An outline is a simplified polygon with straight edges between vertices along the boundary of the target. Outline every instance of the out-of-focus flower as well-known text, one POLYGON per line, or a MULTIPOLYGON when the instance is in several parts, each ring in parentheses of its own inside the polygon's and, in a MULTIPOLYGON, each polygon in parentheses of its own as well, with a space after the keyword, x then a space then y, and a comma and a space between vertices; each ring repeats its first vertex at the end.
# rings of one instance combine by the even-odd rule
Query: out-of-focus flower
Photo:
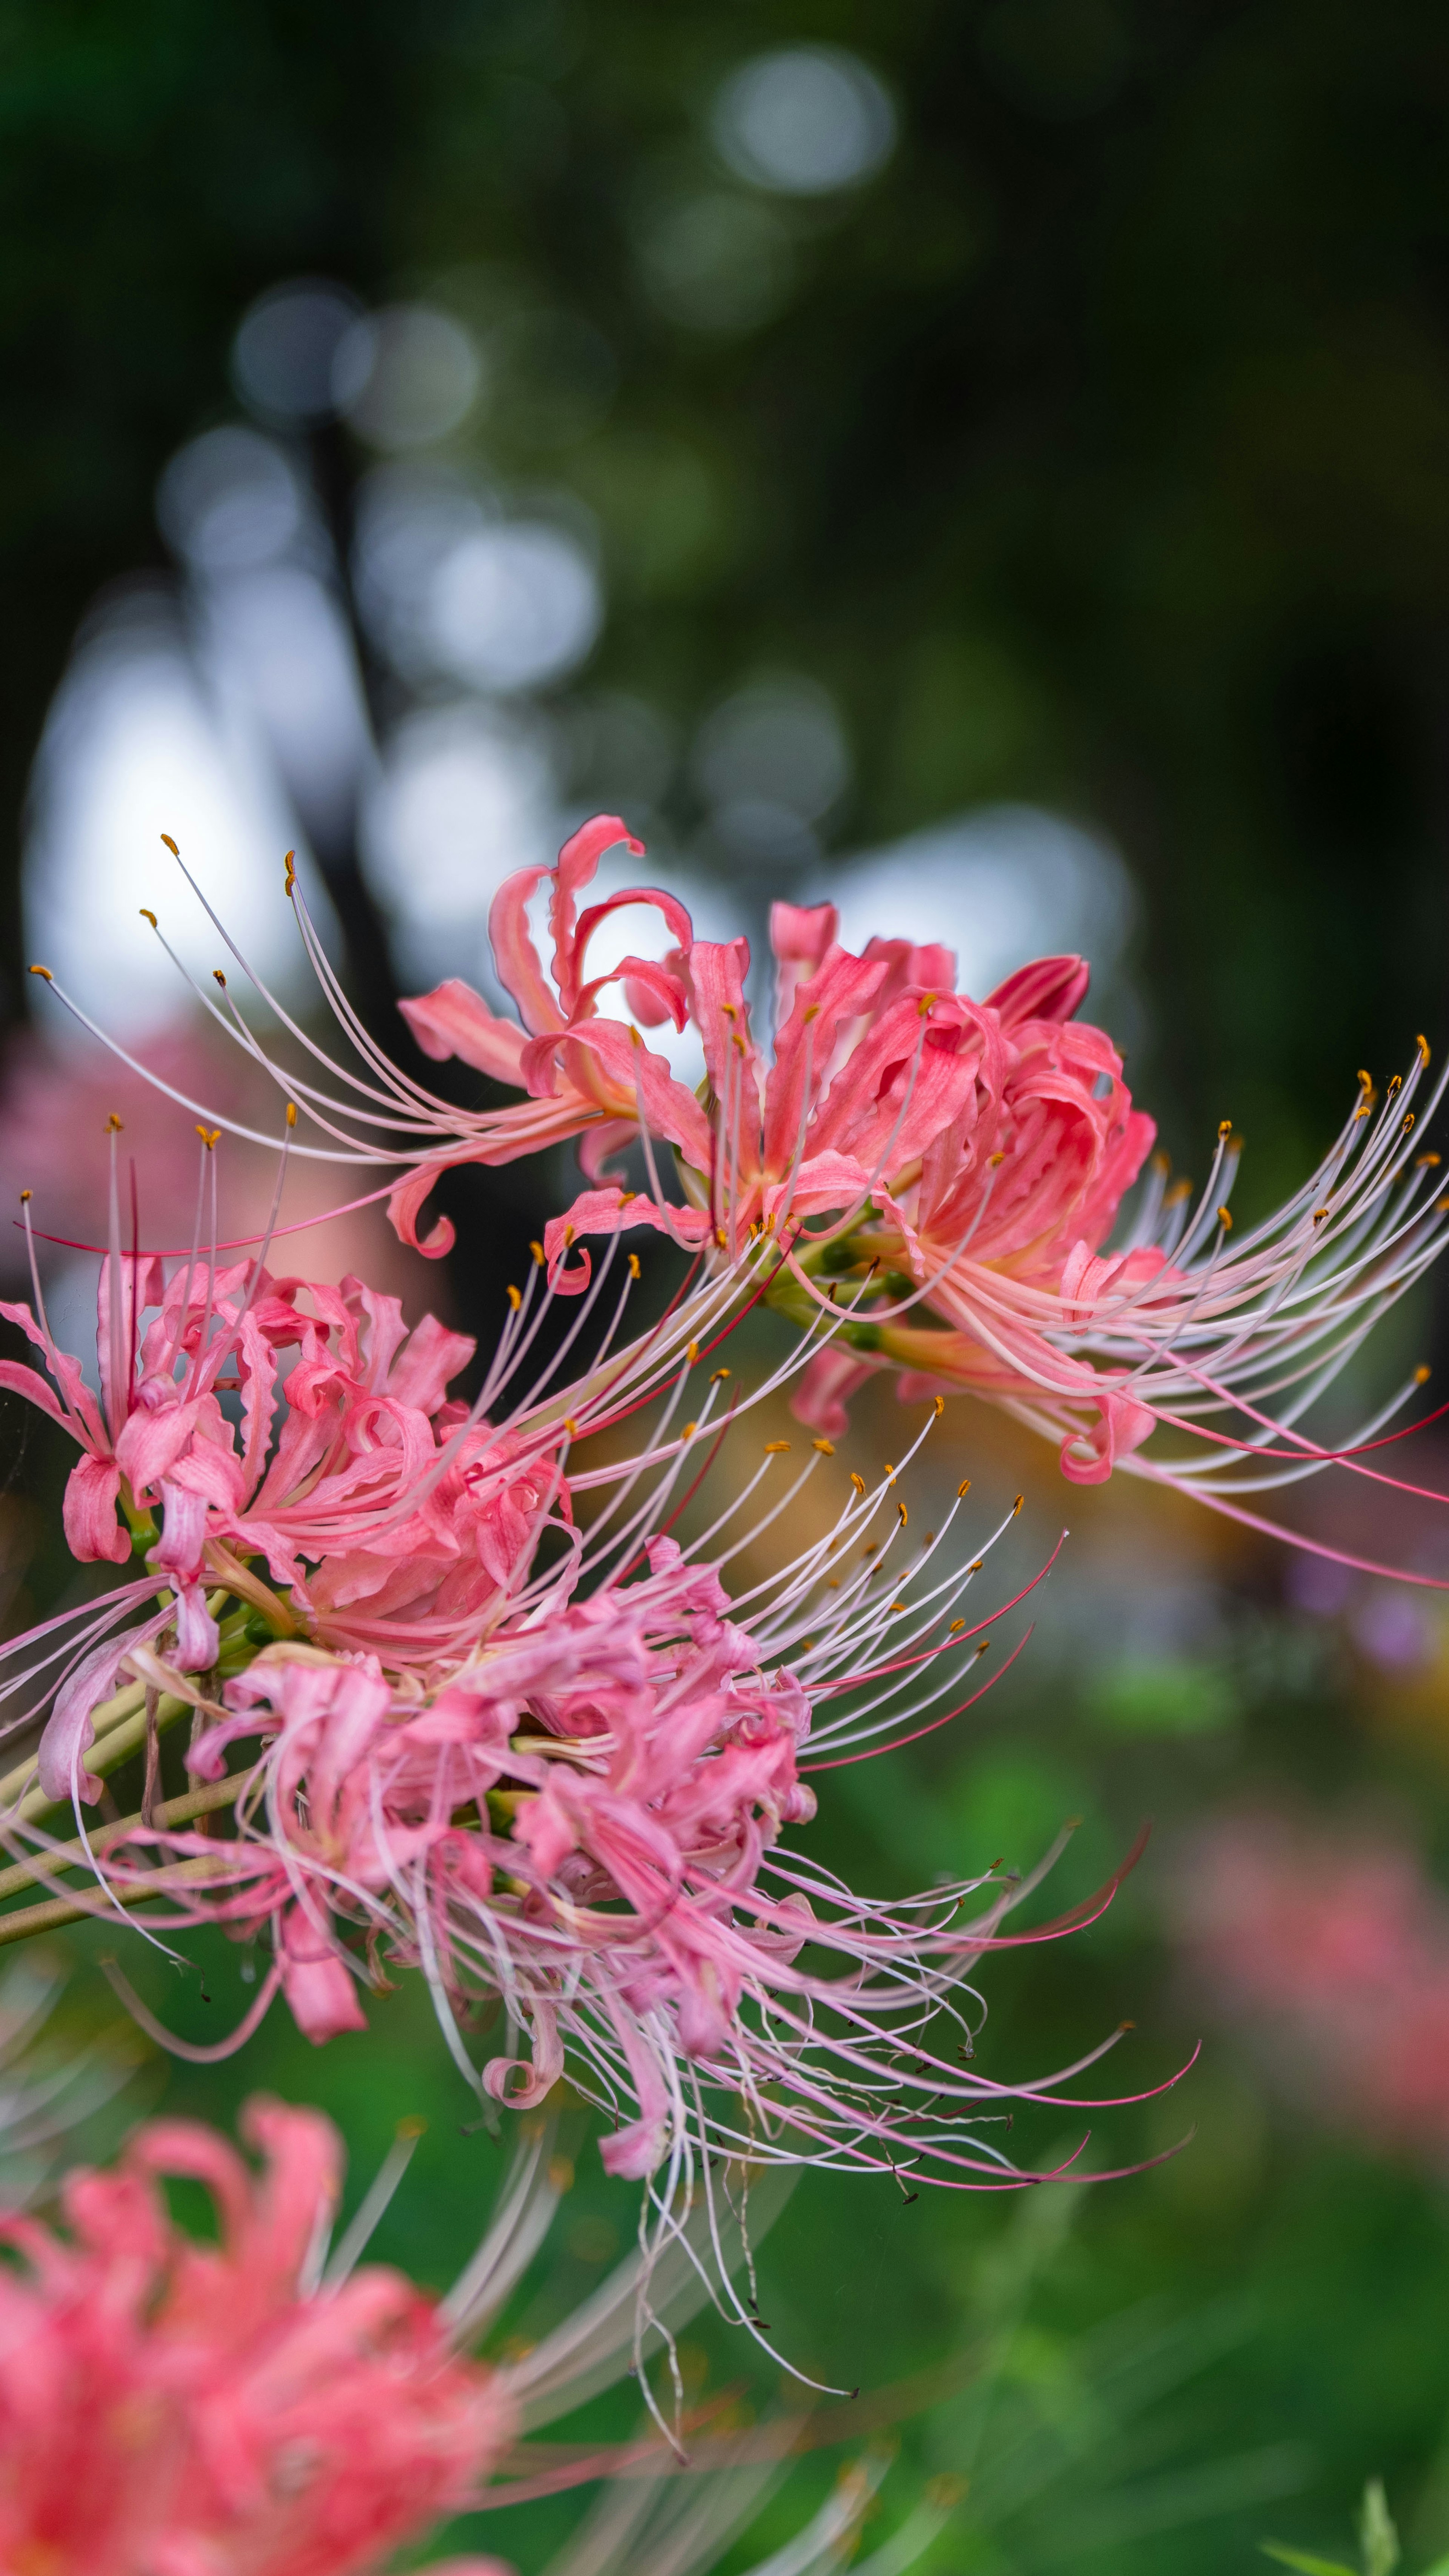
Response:
POLYGON ((138 2130, 116 2172, 72 2172, 62 2191, 63 2235, 25 2217, 0 2222, 20 2265, 0 2272, 0 2556, 7 2567, 67 2576, 333 2576, 374 2568, 400 2542, 475 2499, 517 2419, 505 2381, 451 2351, 446 2316, 397 2274, 371 2266, 332 2283, 317 2276, 341 2181, 340 2141, 320 2115, 255 2101, 243 2129, 266 2162, 260 2177, 216 2134, 192 2122, 154 2121, 138 2130), (204 2182, 216 2205, 220 2243, 199 2245, 175 2228, 156 2184, 166 2174, 204 2182))
MULTIPOLYGON (((651 2267, 634 2255, 540 2343, 494 2365, 467 2355, 538 2251, 572 2168, 549 2153, 548 2125, 532 2123, 500 2188, 492 2226, 446 2299, 422 2294, 397 2272, 358 2261, 411 2152, 405 2134, 329 2260, 342 2179, 341 2139, 322 2115, 257 2098, 242 2113, 243 2139, 261 2156, 260 2172, 209 2127, 185 2120, 144 2123, 111 2171, 71 2170, 61 2187, 59 2227, 16 2216, 0 2219, 11 2261, 0 2265, 0 2558, 21 2576, 368 2576, 446 2517, 489 2505, 500 2470, 509 2502, 627 2467, 629 2481, 608 2491, 558 2566, 696 2575, 716 2562, 775 2480, 789 2443, 764 2426, 752 2439, 706 2438, 686 2511, 670 2500, 668 2472, 685 2464, 656 2442, 580 2446, 564 2466, 518 2440, 639 2365, 649 2327, 672 2349, 667 2316, 682 2321, 705 2297, 692 2236, 681 2231, 651 2267), (171 2176, 201 2182, 214 2201, 219 2241, 200 2244, 175 2225, 158 2184, 171 2176)), ((849 2559, 885 2464, 879 2456, 850 2467, 790 2551, 796 2576, 826 2576, 849 2559)), ((881 2556, 880 2572, 909 2568, 945 2525, 960 2490, 939 2481, 881 2556)), ((494 2557, 448 2559, 445 2576, 512 2576, 494 2557)), ((735 2215, 720 2246, 725 2275, 743 2259, 746 2239, 735 2215)))
MULTIPOLYGON (((23 1189, 38 1191, 44 1208, 41 1259, 63 1270, 69 1257, 94 1245, 107 1192, 108 1139, 121 1133, 123 1240, 130 1239, 129 1163, 140 1176, 142 1241, 175 1252, 191 1241, 196 1203, 196 1134, 188 1102, 212 1103, 230 1124, 260 1137, 259 1147, 231 1158, 225 1184, 229 1233, 239 1242, 254 1241, 265 1228, 275 1184, 275 1146, 266 1131, 274 1113, 275 1079, 204 1027, 173 1023, 130 1041, 147 1068, 126 1062, 87 1036, 60 1048, 30 1030, 13 1039, 0 1066, 0 1196, 11 1209, 23 1189)), ((288 1231, 306 1231, 308 1275, 335 1282, 350 1271, 361 1271, 386 1291, 412 1286, 418 1265, 373 1205, 337 1213, 327 1167, 292 1158, 287 1191, 288 1231)), ((0 1227, 0 1282, 19 1278, 28 1268, 24 1231, 0 1227)))
MULTIPOLYGON (((1422 1380, 1419 1370, 1357 1439, 1328 1450, 1297 1425, 1377 1317, 1439 1254, 1449 1229, 1415 1102, 1430 1058, 1426 1042, 1380 1100, 1365 1075, 1346 1123, 1311 1179, 1263 1222, 1235 1237, 1228 1203, 1242 1143, 1224 1120, 1199 1198, 1157 1159, 1126 1237, 1104 1248, 1153 1140, 1107 1035, 1075 1020, 1089 975, 1075 956, 1024 965, 981 1004, 955 992, 951 954, 880 937, 856 957, 837 945, 834 907, 776 906, 771 927, 779 980, 773 1058, 756 1045, 745 995, 748 943, 695 941, 687 912, 668 892, 635 887, 578 910, 602 853, 619 840, 643 854, 618 817, 598 817, 572 836, 553 871, 528 867, 499 889, 489 921, 496 962, 520 1019, 502 1018, 456 977, 403 1007, 424 1051, 460 1059, 527 1095, 516 1106, 465 1113, 409 1083, 371 1049, 352 1104, 304 1084, 296 1096, 322 1141, 297 1150, 350 1165, 408 1167, 389 1204, 407 1244, 437 1176, 456 1162, 502 1163, 574 1136, 591 1186, 545 1236, 553 1287, 581 1291, 593 1275, 585 1240, 647 1225, 695 1255, 699 1294, 733 1282, 738 1304, 763 1297, 809 1327, 801 1416, 830 1435, 863 1373, 889 1368, 906 1396, 969 1387, 1057 1441, 1065 1474, 1095 1483, 1120 1463, 1263 1527, 1243 1499, 1339 1463, 1374 1478, 1358 1453, 1422 1380), (656 906, 677 944, 663 961, 630 956, 591 976, 588 947, 604 918, 629 903, 656 906), (700 1096, 678 1081, 641 1032, 668 1019, 698 1029, 708 1073, 700 1096), (632 1193, 606 1180, 608 1156, 634 1142, 643 1146, 649 1187, 632 1193), (526 907, 550 877, 551 972, 535 949, 526 907), (1142 1451, 1159 1427, 1191 1437, 1177 1456, 1142 1451), (657 1157, 670 1147, 685 1204, 667 1196, 657 1157), (618 984, 632 1021, 601 1014, 600 992, 618 984)), ((291 878, 300 925, 326 990, 329 970, 291 878)), ((452 1232, 441 1219, 419 1248, 446 1251, 452 1232)))
POLYGON ((1265 1813, 1223 1818, 1198 1840, 1176 1882, 1176 1924, 1194 1982, 1219 2017, 1263 2043, 1276 2076, 1308 2097, 1324 2117, 1379 2144, 1429 2156, 1438 2164, 1449 2151, 1449 1901, 1427 1878, 1411 1849, 1382 1835, 1363 1836, 1265 1813))

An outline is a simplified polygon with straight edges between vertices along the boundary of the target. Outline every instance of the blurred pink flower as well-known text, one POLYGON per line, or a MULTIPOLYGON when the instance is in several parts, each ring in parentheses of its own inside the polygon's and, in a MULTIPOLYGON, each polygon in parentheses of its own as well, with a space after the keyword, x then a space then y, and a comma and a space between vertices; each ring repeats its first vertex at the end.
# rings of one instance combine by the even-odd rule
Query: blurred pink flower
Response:
POLYGON ((1298 2085, 1325 2117, 1374 2141, 1442 2159, 1449 2150, 1449 1899, 1429 1881, 1411 1850, 1386 1838, 1252 1813, 1219 1821, 1192 1846, 1173 1895, 1176 1927, 1195 1984, 1220 2018, 1266 2045, 1276 2077, 1298 2085))
MULTIPOLYGON (((14 1039, 0 1064, 0 1199, 13 1213, 20 1191, 33 1190, 46 1278, 73 1252, 105 1242, 111 1135, 121 1132, 123 1165, 133 1164, 140 1180, 142 1242, 179 1251, 190 1242, 196 1213, 196 1117, 206 1103, 230 1133, 265 1139, 276 1121, 277 1078, 206 1028, 189 1022, 162 1026, 130 1047, 144 1065, 125 1061, 80 1029, 62 1049, 30 1031, 14 1039)), ((307 1275, 332 1282, 361 1269, 381 1288, 403 1294, 420 1286, 421 1263, 399 1243, 377 1206, 337 1213, 329 1165, 293 1156, 285 1211, 290 1232, 305 1232, 307 1275)), ((229 1159, 225 1195, 227 1230, 239 1243, 261 1238, 277 1177, 275 1145, 257 1140, 239 1144, 229 1159)), ((28 1268, 25 1233, 17 1226, 0 1226, 0 1281, 20 1279, 28 1268)), ((129 1174, 123 1170, 123 1240, 129 1240, 129 1174)))
POLYGON ((323 2287, 314 2278, 342 2181, 340 2139, 321 2115, 257 2100, 244 2115, 244 2134, 265 2160, 260 2177, 217 2135, 194 2123, 158 2119, 139 2129, 115 2172, 73 2172, 62 2189, 63 2236, 25 2217, 0 2222, 23 2267, 0 2269, 0 2563, 47 2576, 342 2576, 372 2568, 439 2517, 476 2501, 491 2466, 514 2432, 514 2405, 500 2376, 453 2353, 441 2311, 394 2272, 370 2266, 323 2287), (156 2181, 162 2175, 195 2176, 213 2195, 221 2234, 216 2246, 197 2244, 174 2227, 156 2181))

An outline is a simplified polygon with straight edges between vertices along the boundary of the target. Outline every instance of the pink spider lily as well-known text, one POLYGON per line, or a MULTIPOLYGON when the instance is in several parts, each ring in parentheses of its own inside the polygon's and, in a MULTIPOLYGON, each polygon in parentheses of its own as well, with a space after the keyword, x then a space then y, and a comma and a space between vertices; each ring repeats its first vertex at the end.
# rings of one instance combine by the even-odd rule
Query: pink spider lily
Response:
MULTIPOLYGON (((399 1072, 365 1033, 340 992, 289 872, 288 889, 321 986, 365 1070, 341 1072, 297 1029, 331 1080, 294 1086, 309 1140, 293 1150, 358 1168, 407 1166, 389 1199, 397 1230, 412 1244, 430 1187, 453 1163, 506 1161, 574 1136, 591 1186, 544 1236, 554 1293, 585 1290, 593 1275, 589 1239, 649 1226, 695 1256, 688 1296, 763 1299, 808 1326, 814 1339, 796 1405, 802 1419, 833 1437, 864 1374, 885 1367, 907 1397, 966 1388, 997 1402, 1056 1443, 1068 1478, 1097 1483, 1120 1464, 1266 1529, 1247 1499, 1336 1465, 1373 1476, 1360 1457, 1423 1377, 1417 1372, 1354 1438, 1331 1451, 1301 1425, 1380 1315, 1438 1258, 1449 1213, 1421 1134, 1443 1097, 1443 1076, 1420 1107, 1428 1045, 1379 1100, 1365 1075, 1346 1124, 1311 1178, 1267 1219, 1235 1234, 1229 1203, 1241 1145, 1225 1121, 1199 1197, 1154 1162, 1123 1239, 1108 1241, 1154 1138, 1106 1034, 1074 1019, 1088 986, 1081 959, 1045 959, 1020 969, 981 1004, 956 993, 950 953, 878 938, 857 958, 837 946, 834 908, 775 906, 776 1035, 770 1056, 757 1044, 745 995, 748 944, 699 942, 672 896, 639 888, 578 909, 604 849, 631 838, 619 818, 598 817, 572 836, 553 871, 525 869, 501 887, 490 915, 495 958, 520 1019, 502 1018, 457 978, 403 1007, 424 1051, 462 1060, 526 1095, 512 1106, 465 1114, 399 1072), (605 916, 629 902, 654 904, 678 944, 662 962, 633 958, 591 976, 588 947, 605 916), (640 1034, 667 1018, 696 1027, 707 1070, 698 1096, 640 1034), (606 1179, 607 1157, 633 1141, 643 1148, 648 1187, 633 1193, 606 1179), (548 876, 551 972, 535 949, 526 908, 548 876), (633 1022, 603 1016, 599 996, 618 984, 633 1022), (1143 1446, 1158 1429, 1185 1436, 1176 1454, 1143 1446), (666 1193, 666 1147, 683 1203, 666 1193)), ((263 1052, 230 1001, 197 996, 258 1064, 263 1052)), ((442 1220, 420 1246, 441 1253, 452 1239, 442 1220)))
POLYGON ((516 2413, 505 2379, 451 2350, 446 2316, 396 2274, 374 2267, 318 2277, 341 2180, 340 2141, 320 2115, 254 2102, 244 2132, 266 2160, 262 2179, 222 2140, 196 2123, 158 2120, 138 2130, 117 2172, 72 2172, 62 2192, 64 2235, 27 2218, 0 2219, 0 2230, 24 2268, 0 2271, 0 2560, 65 2576, 341 2576, 376 2567, 402 2539, 473 2500, 514 2430, 516 2413), (175 2229, 156 2185, 160 2175, 194 2176, 211 2190, 222 2230, 219 2245, 201 2246, 175 2229))
MULTIPOLYGON (((1018 2102, 1081 2105, 1070 2084, 1102 2051, 1036 2082, 981 2073, 973 2054, 983 2015, 972 1972, 992 1949, 1053 1937, 1091 1918, 1112 1891, 1041 1931, 1003 1932, 1005 1918, 1037 1882, 985 1871, 891 1904, 857 1896, 787 1835, 814 1815, 810 1777, 951 1721, 977 1694, 966 1677, 1001 1612, 973 1621, 962 1608, 992 1541, 963 1564, 950 1549, 965 1487, 939 1530, 914 1547, 897 1469, 872 1492, 856 1477, 831 1527, 794 1562, 730 1599, 717 1572, 758 1536, 742 1519, 782 1445, 774 1443, 737 1502, 687 1549, 659 1528, 679 1467, 662 1466, 645 1507, 592 1525, 576 1562, 590 1589, 542 1583, 519 1619, 454 1667, 440 1688, 399 1691, 378 1662, 281 1641, 211 1701, 148 1644, 131 1649, 131 1668, 199 1715, 189 1757, 197 1805, 233 1809, 231 1839, 198 1834, 182 1815, 110 1829, 105 1857, 12 1819, 8 1832, 42 1885, 94 1867, 102 1887, 75 1909, 146 1904, 153 1938, 205 1920, 266 1941, 271 1961, 238 2043, 280 1989, 314 2041, 361 2025, 361 1996, 386 1963, 419 1969, 431 1986, 446 2039, 482 2100, 531 2108, 565 2075, 614 2124, 601 2149, 610 2172, 647 2179, 651 2203, 666 2219, 720 2156, 1001 2189, 1022 2184, 1001 2137, 1018 2102), (472 2007, 503 2002, 510 2046, 476 2070, 464 2042, 472 2007)), ((766 1517, 788 1513, 830 1454, 821 1441, 766 1517)))
MULTIPOLYGON (((569 1492, 557 1466, 558 1431, 494 1432, 480 1407, 448 1400, 448 1383, 473 1357, 474 1343, 427 1316, 409 1332, 398 1301, 348 1279, 340 1287, 270 1276, 257 1259, 222 1268, 196 1251, 166 1279, 158 1257, 110 1252, 100 1269, 97 1397, 75 1359, 55 1346, 36 1274, 34 1307, 0 1306, 42 1352, 48 1372, 0 1362, 0 1381, 60 1421, 83 1451, 65 1489, 65 1534, 77 1559, 123 1562, 141 1550, 151 1571, 121 1585, 100 1610, 91 1602, 40 1751, 40 1781, 53 1798, 98 1794, 83 1761, 93 1739, 91 1712, 112 1690, 122 1656, 140 1638, 167 1635, 167 1657, 180 1672, 207 1671, 272 1634, 300 1634, 390 1654, 395 1665, 426 1668, 467 1649, 496 1617, 548 1525, 569 1539, 569 1492), (157 1591, 163 1602, 141 1632, 114 1624, 157 1591), (223 1630, 216 1614, 230 1595, 237 1604, 223 1630), (223 1409, 223 1394, 236 1398, 237 1421, 223 1409)), ((58 1644, 35 1670, 62 1660, 58 1644)))
MULTIPOLYGON (((56 2576, 372 2576, 446 2515, 545 2495, 617 2472, 559 2567, 622 2566, 697 2576, 716 2562, 777 2478, 785 2442, 768 2425, 751 2438, 705 2438, 684 2494, 664 2482, 685 2460, 654 2442, 538 2446, 521 2439, 623 2375, 658 2344, 677 2378, 673 2330, 711 2294, 699 2258, 710 2237, 702 2205, 655 2255, 620 2263, 587 2303, 520 2356, 492 2363, 469 2356, 537 2254, 573 2171, 538 2121, 521 2138, 478 2251, 442 2300, 361 2256, 408 2163, 419 2124, 404 2124, 393 2152, 335 2247, 331 2243, 342 2186, 341 2139, 321 2114, 254 2099, 241 2119, 261 2172, 203 2123, 161 2119, 143 2124, 112 2171, 73 2170, 62 2185, 59 2227, 12 2216, 0 2222, 13 2262, 0 2267, 0 2547, 5 2568, 56 2576), (158 2185, 171 2176, 202 2182, 215 2204, 220 2241, 203 2245, 175 2226, 158 2185)), ((851 2467, 791 2548, 797 2576, 826 2576, 848 2558, 886 2463, 879 2457, 851 2467)), ((941 2481, 878 2560, 901 2576, 944 2527, 959 2490, 941 2481)), ((750 2260, 744 2176, 716 2184, 725 2277, 750 2260)), ((449 2558, 440 2576, 512 2576, 496 2558, 449 2558)))

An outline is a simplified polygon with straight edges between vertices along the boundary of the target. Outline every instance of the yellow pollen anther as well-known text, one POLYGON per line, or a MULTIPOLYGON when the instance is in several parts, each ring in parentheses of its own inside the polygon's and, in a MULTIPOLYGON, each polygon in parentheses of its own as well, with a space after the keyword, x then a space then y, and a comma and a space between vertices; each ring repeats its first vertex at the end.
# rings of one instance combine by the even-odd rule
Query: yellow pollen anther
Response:
POLYGON ((968 1477, 962 1481, 958 1488, 958 1499, 963 1499, 971 1487, 971 1481, 968 1477))
POLYGON ((28 971, 33 975, 38 975, 48 981, 54 980, 50 970, 42 964, 32 964, 28 971))
POLYGON ((639 1256, 634 1253, 630 1253, 628 1260, 629 1276, 636 1281, 641 1277, 641 1267, 639 1256))
POLYGON ((699 1356, 699 1346, 697 1342, 692 1340, 687 1346, 686 1356, 689 1366, 697 1363, 699 1356))
POLYGON ((737 1030, 732 1033, 731 1041, 742 1057, 747 1051, 746 1044, 741 1033, 737 1030))
POLYGON ((722 1367, 713 1373, 709 1383, 716 1384, 728 1379, 731 1375, 731 1370, 727 1367, 722 1367))
POLYGON ((724 1228, 717 1225, 714 1231, 717 1248, 726 1249, 727 1239, 724 1228))
POLYGON ((639 1194, 635 1192, 621 1189, 618 1198, 618 1204, 620 1208, 631 1203, 639 1194))
POLYGON ((542 1244, 536 1240, 531 1240, 529 1248, 534 1258, 536 1266, 540 1267, 544 1265, 545 1257, 542 1244))
POLYGON ((898 1503, 898 1513, 900 1525, 904 1528, 907 1524, 908 1518, 908 1509, 905 1503, 898 1503))
POLYGON ((112 1112, 108 1116, 105 1127, 104 1132, 108 1134, 117 1134, 123 1131, 123 1123, 117 1113, 112 1112))
POLYGON ((997 1150, 988 1159, 990 1169, 998 1168, 1005 1159, 1005 1150, 997 1150))
POLYGON ((570 1437, 580 1437, 579 1428, 576 1421, 570 1417, 565 1417, 563 1428, 570 1437))
POLYGON ((955 1635, 961 1633, 966 1625, 966 1621, 962 1619, 957 1619, 950 1624, 948 1634, 955 1635))
POLYGON ((1405 1114, 1401 1124, 1401 1133, 1408 1134, 1412 1129, 1415 1123, 1415 1113, 1411 1111, 1405 1114))
POLYGON ((1163 1206, 1169 1208, 1180 1204, 1191 1195, 1191 1181, 1185 1177, 1180 1179, 1169 1188, 1164 1195, 1163 1206))
POLYGON ((697 1422, 689 1421, 682 1426, 681 1439, 686 1440, 690 1439, 697 1428, 697 1422))
POLYGON ((815 1439, 812 1445, 816 1451, 825 1456, 832 1457, 835 1453, 834 1445, 829 1439, 822 1436, 815 1439))
POLYGON ((20 1200, 22 1204, 26 1204, 31 1200, 33 1193, 29 1188, 24 1188, 20 1193, 20 1200))
POLYGON ((1328 1206, 1324 1206, 1314 1211, 1313 1222, 1317 1224, 1327 1218, 1331 1212, 1328 1206))
POLYGON ((1218 1132, 1220 1141, 1226 1141, 1231 1134, 1233 1122, 1230 1118, 1220 1121, 1218 1132))
POLYGON ((722 1015, 733 1021, 738 1016, 736 1006, 726 1002, 721 1004, 722 1015))
POLYGON ((940 1419, 944 1412, 945 1398, 938 1394, 933 1400, 933 1409, 935 1418, 940 1419))
POLYGON ((1414 1373, 1414 1381, 1416 1385, 1423 1385, 1428 1381, 1432 1373, 1429 1364, 1419 1364, 1414 1373))
POLYGON ((897 1601, 889 1605, 891 1613, 905 1613, 907 1605, 901 1601, 897 1601))
POLYGON ((1371 1075, 1364 1069, 1359 1069, 1357 1078, 1362 1090, 1371 1095, 1374 1091, 1374 1086, 1371 1075))
POLYGON ((226 976, 221 969, 212 970, 214 979, 224 991, 226 987, 226 976))
POLYGON ((521 1308, 522 1300, 520 1291, 515 1285, 509 1284, 506 1292, 512 1309, 516 1314, 521 1308))
POLYGON ((172 836, 163 832, 160 836, 164 845, 168 847, 175 856, 179 857, 179 848, 172 836))
POLYGON ((1449 1197, 1439 1199, 1435 1204, 1436 1212, 1449 1212, 1449 1197))
POLYGON ((159 927, 156 915, 146 907, 139 907, 139 916, 148 920, 154 930, 159 927))
POLYGON ((1431 1059, 1431 1051, 1425 1037, 1421 1034, 1416 1037, 1416 1045, 1418 1049, 1422 1066, 1427 1069, 1431 1059))
POLYGON ((1441 1157, 1437 1152, 1429 1151, 1417 1158, 1415 1169, 1435 1168, 1440 1164, 1441 1157))
POLYGON ((286 1112, 286 1124, 289 1129, 294 1129, 297 1123, 298 1111, 295 1102, 288 1102, 286 1112))
POLYGON ((938 997, 934 992, 923 995, 918 1004, 918 1015, 924 1018, 930 1011, 938 997))
POLYGON ((1370 1115, 1373 1103, 1371 1098, 1355 1111, 1355 1119, 1360 1120, 1370 1115))
POLYGON ((864 1480, 857 1471, 851 1471, 849 1480, 859 1496, 863 1499, 866 1492, 864 1480))
POLYGON ((563 1239, 565 1249, 571 1248, 574 1240, 575 1228, 569 1223, 564 1226, 563 1239))
POLYGON ((1231 1231, 1233 1222, 1231 1214, 1226 1205, 1220 1205, 1217 1211, 1218 1218, 1225 1232, 1231 1231))
POLYGON ((1024 1495, 1019 1494, 1015 1499, 1013 1506, 1013 1517, 1019 1514, 1024 1505, 1024 1495))
MULTIPOLYGON (((195 1131, 201 1139, 208 1152, 213 1151, 220 1138, 221 1132, 220 1127, 209 1131, 203 1125, 197 1124, 195 1131)), ((114 1125, 119 1129, 120 1123, 117 1119, 114 1125)))
POLYGON ((778 1440, 764 1443, 764 1454, 768 1456, 788 1452, 791 1444, 785 1440, 778 1440))
POLYGON ((802 1026, 810 1023, 819 1015, 820 1005, 812 1004, 807 1007, 802 1016, 802 1026))
POLYGON ((984 1559, 978 1558, 969 1565, 967 1570, 969 1574, 973 1575, 982 1570, 984 1559))
POLYGON ((630 1023, 629 1033, 630 1041, 633 1046, 642 1048, 643 1040, 637 1027, 630 1023))
POLYGON ((1396 1074, 1390 1078, 1386 1088, 1385 1099, 1392 1099, 1402 1087, 1402 1077, 1396 1074))

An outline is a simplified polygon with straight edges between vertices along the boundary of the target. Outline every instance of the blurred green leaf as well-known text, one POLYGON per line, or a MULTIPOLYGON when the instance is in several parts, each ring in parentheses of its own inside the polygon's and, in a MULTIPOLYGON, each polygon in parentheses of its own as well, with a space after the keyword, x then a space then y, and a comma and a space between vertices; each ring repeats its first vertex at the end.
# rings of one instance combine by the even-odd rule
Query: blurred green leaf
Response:
POLYGON ((1123 1735, 1191 1736, 1219 1731, 1231 1724, 1238 1711, 1238 1699, 1229 1676, 1217 1665, 1201 1661, 1165 1658, 1123 1660, 1097 1676, 1086 1694, 1087 1711, 1098 1724, 1123 1735))

